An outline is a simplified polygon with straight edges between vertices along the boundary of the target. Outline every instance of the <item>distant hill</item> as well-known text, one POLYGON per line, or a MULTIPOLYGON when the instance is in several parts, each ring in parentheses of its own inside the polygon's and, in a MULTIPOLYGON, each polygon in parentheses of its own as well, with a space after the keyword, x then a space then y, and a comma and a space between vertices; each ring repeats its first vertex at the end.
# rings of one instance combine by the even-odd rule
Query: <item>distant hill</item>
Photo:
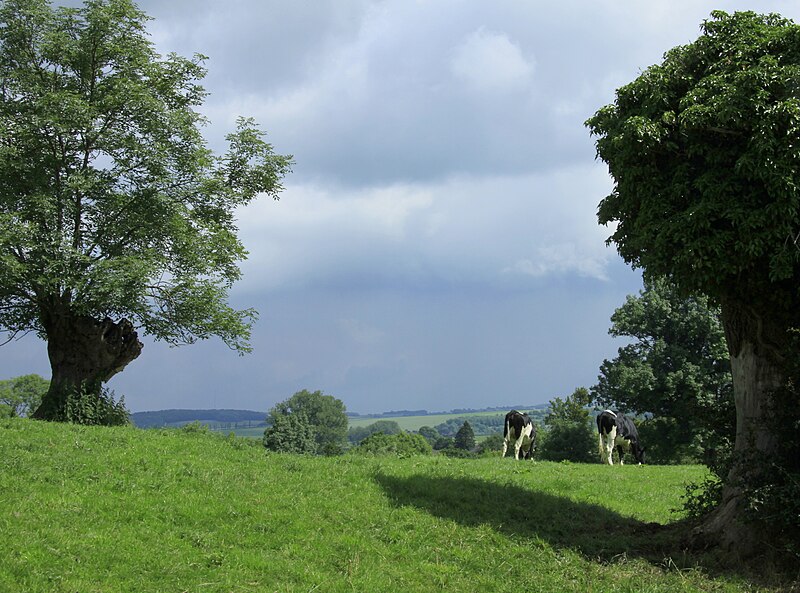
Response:
POLYGON ((131 419, 138 428, 148 428, 168 426, 181 426, 196 421, 205 424, 213 425, 222 424, 233 424, 252 423, 256 425, 265 423, 267 412, 262 412, 247 410, 217 409, 210 410, 204 409, 172 409, 168 410, 137 412, 131 414, 131 419))
MULTIPOLYGON (((131 414, 131 419, 138 428, 148 428, 170 426, 180 426, 197 421, 204 424, 208 424, 214 428, 231 428, 235 425, 265 426, 266 412, 247 410, 221 409, 171 409, 167 410, 136 412, 131 414)), ((429 412, 425 410, 399 410, 373 414, 360 414, 352 412, 346 414, 351 418, 391 418, 409 416, 417 416, 507 411, 512 409, 523 410, 545 409, 549 404, 541 404, 533 406, 523 406, 489 407, 481 409, 456 409, 445 412, 429 412)))

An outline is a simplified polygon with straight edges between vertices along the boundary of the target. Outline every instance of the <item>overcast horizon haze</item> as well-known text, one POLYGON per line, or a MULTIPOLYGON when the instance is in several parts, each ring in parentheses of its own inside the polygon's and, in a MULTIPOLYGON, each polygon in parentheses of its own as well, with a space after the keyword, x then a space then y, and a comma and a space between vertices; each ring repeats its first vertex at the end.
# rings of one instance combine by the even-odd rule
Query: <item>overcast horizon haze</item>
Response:
MULTIPOLYGON (((404 409, 436 411, 543 403, 595 384, 602 360, 613 357, 625 341, 608 336, 611 313, 642 288, 641 274, 627 266, 605 241, 612 231, 597 224, 597 205, 613 188, 605 165, 595 159, 594 140, 583 123, 670 48, 694 41, 712 10, 774 12, 799 21, 800 3, 784 1, 742 2, 693 0, 523 2, 322 0, 315 2, 236 0, 143 0, 137 4, 153 18, 147 29, 159 54, 207 55, 206 139, 217 153, 225 151, 224 138, 240 116, 255 118, 278 154, 292 154, 295 162, 279 201, 262 198, 238 212, 239 235, 249 253, 240 282, 231 291, 231 305, 260 311, 252 336, 253 353, 240 357, 217 338, 173 349, 142 335, 143 353, 107 384, 132 412, 176 408, 227 408, 265 411, 302 389, 319 390, 343 400, 348 411, 365 414, 404 409)), ((0 380, 34 372, 49 378, 46 343, 27 335, 0 348, 0 380)))

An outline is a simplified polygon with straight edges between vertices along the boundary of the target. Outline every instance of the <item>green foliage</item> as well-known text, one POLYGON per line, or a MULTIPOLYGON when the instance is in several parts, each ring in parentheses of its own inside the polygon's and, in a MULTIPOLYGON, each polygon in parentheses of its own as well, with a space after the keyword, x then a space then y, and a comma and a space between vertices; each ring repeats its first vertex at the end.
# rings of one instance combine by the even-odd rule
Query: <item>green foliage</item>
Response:
POLYGON ((357 444, 365 438, 372 434, 379 432, 388 435, 397 434, 403 431, 396 421, 386 420, 379 420, 366 426, 349 427, 348 432, 348 439, 350 443, 357 444))
POLYGON ((590 462, 596 460, 597 441, 596 432, 590 424, 590 416, 587 406, 592 401, 588 390, 583 387, 579 387, 569 396, 563 399, 557 397, 550 401, 548 413, 545 417, 545 429, 539 431, 537 449, 539 458, 547 460, 556 461, 590 462))
POLYGON ((441 437, 440 433, 436 429, 429 426, 421 426, 417 432, 421 435, 432 445, 441 437))
POLYGON ((504 440, 502 434, 494 434, 487 437, 480 442, 477 447, 477 453, 480 455, 494 456, 502 452, 502 447, 504 440))
POLYGON ((309 454, 316 454, 320 448, 316 438, 315 428, 304 413, 300 412, 295 413, 275 414, 271 416, 271 426, 265 430, 263 442, 265 447, 269 450, 284 453, 309 454))
POLYGON ((298 419, 298 423, 307 424, 311 427, 316 445, 316 450, 324 454, 332 454, 343 449, 347 441, 347 433, 348 421, 344 404, 341 400, 329 395, 325 395, 320 391, 310 392, 305 390, 296 393, 286 401, 279 403, 270 410, 267 421, 273 426, 282 421, 281 416, 289 416, 298 415, 303 417, 302 422, 298 419))
POLYGON ((454 437, 454 447, 458 449, 469 451, 473 450, 475 447, 475 435, 471 425, 468 421, 465 421, 454 437))
POLYGON ((600 203, 598 217, 601 224, 613 224, 612 240, 625 260, 653 275, 671 277, 685 289, 719 297, 747 295, 784 309, 800 258, 795 239, 800 229, 800 143, 800 102, 797 96, 797 74, 800 63, 797 41, 799 26, 776 15, 760 15, 750 12, 725 13, 717 10, 702 24, 703 33, 695 42, 668 50, 662 63, 647 68, 636 80, 617 90, 616 102, 603 108, 586 122, 596 139, 597 155, 607 163, 615 182, 613 192, 600 203))
MULTIPOLYGON (((277 199, 292 158, 275 154, 254 120, 239 118, 235 131, 227 136, 228 151, 218 156, 209 149, 200 131, 206 120, 200 111, 206 94, 200 83, 206 72, 201 57, 159 56, 145 29, 148 18, 131 0, 88 0, 79 8, 52 5, 46 0, 10 0, 0 6, 0 333, 34 332, 48 341, 54 379, 73 389, 88 382, 106 381, 141 352, 134 327, 171 344, 185 344, 216 336, 237 353, 248 353, 251 328, 257 314, 253 309, 236 310, 228 304, 229 289, 241 276, 239 263, 247 254, 237 235, 236 212, 262 194, 277 199), (126 340, 116 340, 120 353, 103 341, 112 334, 89 335, 80 330, 102 323, 124 328, 126 340)), ((36 417, 55 419, 74 414, 59 408, 58 388, 47 393, 36 417)))
POLYGON ((7 406, 7 416, 28 416, 38 407, 49 388, 50 382, 35 373, 6 380, 0 381, 0 404, 7 406))
POLYGON ((130 415, 124 404, 124 396, 115 401, 114 392, 106 388, 101 388, 98 393, 95 389, 79 390, 70 390, 65 395, 65 404, 61 409, 60 414, 52 419, 58 422, 66 422, 84 425, 121 426, 130 424, 130 415))
POLYGON ((451 458, 464 459, 474 459, 479 456, 473 451, 451 445, 438 450, 438 454, 451 458))
POLYGON ((401 458, 419 455, 428 455, 432 453, 432 447, 425 438, 418 434, 403 432, 392 434, 387 434, 376 432, 363 439, 359 445, 350 451, 356 454, 363 455, 393 455, 401 458))
POLYGON ((392 457, 348 455, 330 458, 272 453, 211 433, 189 433, 179 430, 139 430, 129 427, 100 428, 0 419, 0 487, 3 503, 0 574, 0 590, 46 593, 57 591, 308 591, 322 582, 329 593, 356 591, 448 591, 514 593, 535 574, 535 590, 566 592, 604 591, 678 593, 704 591, 724 593, 778 592, 779 575, 766 575, 771 581, 749 581, 746 574, 723 573, 703 551, 684 548, 673 512, 687 481, 703 479, 702 466, 628 466, 615 468, 613 481, 604 465, 540 463, 523 467, 492 458, 465 461, 437 456, 392 457))
POLYGON ((464 422, 468 421, 472 427, 474 433, 484 435, 503 431, 504 414, 487 414, 485 415, 455 416, 435 426, 435 430, 442 436, 455 437, 456 433, 462 428, 464 422))
POLYGON ((433 449, 438 451, 443 450, 449 448, 454 448, 454 443, 455 441, 453 437, 440 436, 433 444, 433 449))
POLYGON ((735 414, 729 356, 718 308, 711 305, 708 298, 700 295, 686 296, 665 278, 645 279, 644 289, 636 296, 628 296, 625 303, 612 314, 610 335, 633 340, 619 349, 617 357, 603 362, 597 384, 593 389, 593 395, 601 406, 632 413, 652 415, 652 419, 640 424, 640 436, 648 448, 648 460, 661 463, 702 462, 713 464, 729 447, 735 431, 735 414))

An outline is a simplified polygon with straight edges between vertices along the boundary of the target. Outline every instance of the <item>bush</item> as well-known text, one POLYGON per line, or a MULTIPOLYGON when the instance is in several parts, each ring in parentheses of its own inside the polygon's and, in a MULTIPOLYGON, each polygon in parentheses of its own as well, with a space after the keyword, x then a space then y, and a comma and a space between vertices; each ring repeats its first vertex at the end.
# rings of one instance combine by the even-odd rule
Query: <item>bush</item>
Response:
POLYGON ((354 454, 383 455, 395 455, 399 457, 408 457, 416 455, 428 455, 432 453, 432 448, 426 439, 420 435, 403 432, 397 434, 389 435, 381 433, 375 433, 362 440, 359 446, 351 450, 354 454))
POLYGON ((547 429, 539 431, 539 443, 537 447, 538 455, 541 459, 555 461, 591 462, 597 459, 597 441, 594 433, 587 422, 574 422, 562 420, 550 420, 547 429))
POLYGON ((478 454, 483 456, 498 455, 502 452, 502 448, 504 440, 503 436, 500 434, 493 434, 488 437, 478 444, 477 451, 478 454))
POLYGON ((106 388, 101 388, 98 394, 90 389, 69 391, 65 397, 65 404, 60 414, 53 418, 54 421, 86 425, 121 426, 130 424, 130 414, 124 405, 124 395, 116 402, 114 398, 114 392, 106 388))

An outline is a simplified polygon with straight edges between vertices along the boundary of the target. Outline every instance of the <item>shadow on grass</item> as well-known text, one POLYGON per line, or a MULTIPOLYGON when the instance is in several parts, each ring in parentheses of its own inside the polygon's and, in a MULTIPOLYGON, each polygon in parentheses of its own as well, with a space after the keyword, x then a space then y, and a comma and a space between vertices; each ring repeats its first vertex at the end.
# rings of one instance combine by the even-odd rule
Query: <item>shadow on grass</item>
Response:
POLYGON ((591 559, 606 561, 621 557, 639 557, 661 565, 670 561, 684 565, 678 530, 660 524, 643 522, 620 515, 602 506, 576 502, 563 497, 532 491, 513 485, 504 485, 471 478, 417 476, 401 477, 379 474, 375 479, 395 505, 416 507, 433 515, 468 526, 488 525, 500 532, 516 538, 540 539, 557 548, 570 548, 591 559))
POLYGON ((638 558, 660 567, 670 569, 699 568, 711 576, 735 576, 776 591, 800 591, 800 585, 791 575, 797 572, 796 566, 788 573, 776 572, 768 566, 733 565, 714 550, 689 550, 685 538, 690 527, 680 522, 667 525, 643 522, 617 513, 599 505, 577 502, 564 497, 522 488, 512 484, 500 484, 469 477, 437 477, 424 475, 405 477, 378 474, 375 478, 394 505, 415 507, 432 515, 470 527, 488 525, 497 531, 520 540, 543 541, 555 548, 575 550, 589 560, 604 562, 638 558))

